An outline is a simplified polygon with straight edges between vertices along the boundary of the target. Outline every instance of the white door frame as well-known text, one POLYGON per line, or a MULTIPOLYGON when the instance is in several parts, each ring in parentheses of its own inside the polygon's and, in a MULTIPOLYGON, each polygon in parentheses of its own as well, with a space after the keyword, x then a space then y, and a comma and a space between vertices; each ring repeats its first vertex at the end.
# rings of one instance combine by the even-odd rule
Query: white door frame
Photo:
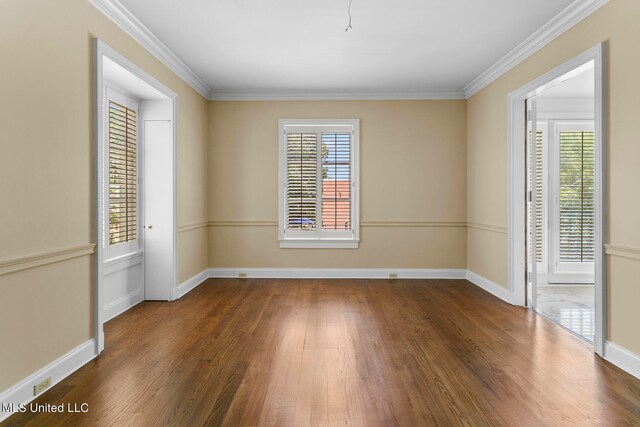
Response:
POLYGON ((508 95, 508 278, 513 304, 526 306, 526 262, 525 243, 526 223, 525 180, 526 131, 525 99, 534 96, 564 80, 569 76, 577 74, 592 61, 594 62, 595 82, 595 100, 594 119, 596 144, 595 153, 595 202, 596 206, 595 219, 596 228, 595 243, 595 325, 594 351, 602 357, 606 335, 606 277, 604 249, 605 227, 605 173, 606 121, 604 104, 605 98, 605 72, 604 63, 605 47, 604 43, 600 43, 592 48, 541 76, 508 95))
POLYGON ((104 132, 104 95, 103 58, 107 57, 169 98, 172 104, 172 141, 174 154, 173 159, 173 187, 172 192, 173 204, 173 260, 171 268, 171 300, 175 299, 175 289, 177 282, 177 141, 177 94, 120 54, 98 38, 94 38, 93 42, 94 52, 94 94, 93 104, 94 112, 94 146, 93 179, 94 203, 93 228, 96 241, 96 251, 94 259, 94 282, 93 286, 94 300, 93 314, 94 318, 94 335, 96 339, 96 353, 100 354, 104 350, 103 279, 104 238, 101 221, 104 208, 104 188, 100 184, 102 180, 104 156, 102 148, 104 132))
MULTIPOLYGON (((537 268, 538 264, 537 259, 537 155, 537 135, 538 131, 537 114, 537 102, 535 97, 529 97, 527 104, 527 118, 525 122, 526 142, 527 152, 524 156, 529 158, 528 164, 530 169, 529 184, 526 189, 526 194, 531 194, 530 201, 528 195, 529 204, 528 209, 529 213, 528 217, 529 227, 525 226, 526 234, 530 234, 530 240, 527 251, 527 264, 530 269, 527 281, 531 289, 527 289, 527 299, 534 309, 537 307, 537 291, 538 281, 537 268)), ((527 173, 527 162, 525 159, 525 173, 527 173)), ((525 209, 527 204, 525 201, 525 209)))

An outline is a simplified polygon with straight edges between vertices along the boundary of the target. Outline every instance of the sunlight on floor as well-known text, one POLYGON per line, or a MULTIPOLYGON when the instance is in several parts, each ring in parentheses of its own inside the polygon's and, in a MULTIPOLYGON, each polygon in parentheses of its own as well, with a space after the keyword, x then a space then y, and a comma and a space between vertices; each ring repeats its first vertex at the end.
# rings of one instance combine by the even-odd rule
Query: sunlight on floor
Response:
POLYGON ((593 342, 595 332, 594 325, 594 285, 551 285, 538 287, 538 304, 537 311, 542 315, 557 323, 589 341, 593 342))

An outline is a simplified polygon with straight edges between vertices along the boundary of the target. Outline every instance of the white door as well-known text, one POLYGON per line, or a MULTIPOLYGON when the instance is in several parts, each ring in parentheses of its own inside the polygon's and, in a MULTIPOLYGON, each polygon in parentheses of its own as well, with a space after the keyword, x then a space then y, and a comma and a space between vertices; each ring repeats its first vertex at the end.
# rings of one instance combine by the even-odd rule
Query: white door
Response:
POLYGON ((144 218, 145 296, 145 300, 171 300, 171 292, 173 272, 173 156, 171 120, 144 120, 144 154, 143 158, 144 166, 144 218))

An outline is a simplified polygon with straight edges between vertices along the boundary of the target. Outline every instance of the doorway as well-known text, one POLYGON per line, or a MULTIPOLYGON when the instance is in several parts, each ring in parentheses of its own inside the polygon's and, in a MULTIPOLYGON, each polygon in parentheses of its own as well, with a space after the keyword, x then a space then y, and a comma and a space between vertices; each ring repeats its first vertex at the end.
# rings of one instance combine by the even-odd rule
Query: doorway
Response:
POLYGON ((604 130, 603 43, 593 48, 531 82, 509 95, 509 284, 515 304, 529 307, 593 343, 595 353, 602 355, 605 336, 605 269, 603 248, 604 236, 604 130))
POLYGON ((103 323, 145 300, 173 300, 177 277, 176 146, 176 115, 177 95, 98 39, 95 39, 95 193, 96 197, 95 214, 96 251, 94 324, 99 353, 104 349, 103 323))
POLYGON ((527 99, 527 178, 528 198, 526 227, 527 249, 527 305, 541 315, 553 321, 589 342, 593 344, 595 332, 595 146, 594 119, 595 89, 594 62, 590 61, 553 86, 527 99))

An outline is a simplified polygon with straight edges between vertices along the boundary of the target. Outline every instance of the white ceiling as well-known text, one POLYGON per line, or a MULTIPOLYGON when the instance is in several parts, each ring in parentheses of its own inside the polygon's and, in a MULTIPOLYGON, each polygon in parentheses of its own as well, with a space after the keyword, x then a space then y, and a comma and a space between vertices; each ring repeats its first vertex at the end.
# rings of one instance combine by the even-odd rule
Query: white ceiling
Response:
POLYGON ((571 4, 574 0, 352 0, 353 29, 346 33, 348 0, 188 0, 119 0, 125 7, 217 93, 287 94, 314 93, 364 93, 460 92, 465 86, 571 4))

